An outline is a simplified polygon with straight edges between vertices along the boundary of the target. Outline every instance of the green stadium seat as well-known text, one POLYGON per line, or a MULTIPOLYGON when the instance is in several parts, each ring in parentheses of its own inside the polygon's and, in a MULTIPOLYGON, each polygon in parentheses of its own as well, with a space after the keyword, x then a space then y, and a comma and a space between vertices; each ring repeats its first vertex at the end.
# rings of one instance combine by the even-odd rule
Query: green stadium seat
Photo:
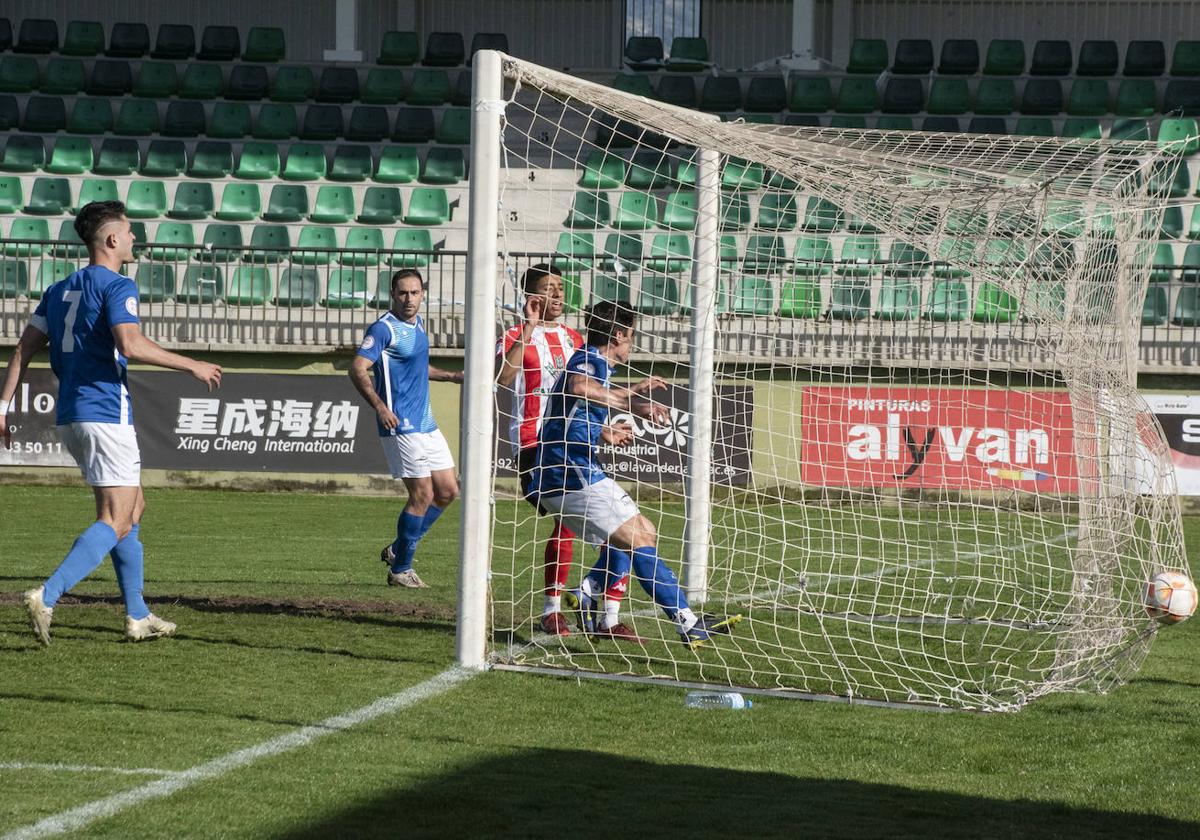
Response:
POLYGON ((838 129, 867 129, 866 117, 855 115, 856 116, 838 114, 830 118, 829 123, 829 128, 838 129))
POLYGON ((374 168, 373 160, 370 148, 366 146, 354 145, 340 145, 336 149, 327 177, 330 180, 347 182, 352 181, 362 181, 370 177, 374 168))
POLYGON ((403 220, 406 225, 442 225, 448 223, 451 219, 451 210, 446 190, 439 188, 415 188, 409 198, 409 206, 403 220))
POLYGON ((321 145, 303 144, 293 144, 289 150, 285 166, 280 176, 285 180, 297 181, 318 180, 324 178, 327 170, 327 163, 324 149, 321 145))
POLYGON ((1019 76, 1025 72, 1025 50, 1023 40, 996 39, 990 41, 983 71, 984 76, 1019 76))
POLYGON ((310 68, 298 65, 289 65, 278 68, 270 93, 270 100, 277 102, 303 102, 312 98, 315 88, 315 80, 310 68))
POLYGON ((552 263, 558 269, 568 271, 577 271, 589 269, 596 254, 593 233, 564 232, 559 235, 552 263))
POLYGON ((871 287, 869 279, 855 276, 839 276, 835 277, 832 283, 829 317, 836 320, 851 321, 863 320, 871 315, 871 287))
POLYGON ((927 75, 932 73, 934 60, 932 42, 926 39, 900 39, 897 43, 891 73, 899 75, 927 75))
POLYGON ((90 171, 93 165, 93 153, 90 138, 61 137, 56 140, 49 162, 45 167, 45 171, 57 174, 80 174, 90 171))
POLYGON ((252 120, 249 108, 245 103, 237 102, 218 102, 213 105, 211 118, 207 133, 209 137, 218 138, 239 139, 249 134, 252 129, 252 120))
POLYGON ((802 236, 797 239, 794 249, 791 273, 798 276, 813 278, 825 277, 831 274, 834 263, 834 259, 831 241, 826 237, 802 236))
POLYGON ((246 48, 242 56, 243 61, 265 63, 272 63, 284 60, 286 53, 285 35, 281 27, 271 27, 256 26, 250 28, 247 35, 246 48))
POLYGON ((243 242, 241 226, 236 224, 209 224, 206 229, 201 244, 202 249, 198 255, 199 259, 220 262, 229 262, 239 260, 242 254, 243 242))
POLYGON ((1159 162, 1152 170, 1150 175, 1149 184, 1151 191, 1161 194, 1165 192, 1168 197, 1174 199, 1187 197, 1191 192, 1190 172, 1185 162, 1178 160, 1173 160, 1169 162, 1159 162))
POLYGON ((658 208, 657 201, 652 194, 639 191, 629 191, 621 193, 615 214, 612 220, 612 227, 618 230, 645 230, 656 226, 658 222, 658 208))
POLYGON ((108 48, 105 52, 105 56, 124 58, 140 58, 146 55, 150 50, 150 42, 149 29, 145 23, 119 23, 114 23, 110 31, 108 48))
POLYGON ((20 179, 13 176, 2 176, 0 180, 0 214, 19 213, 24 205, 24 195, 20 179))
POLYGON ((59 45, 58 27, 54 20, 41 18, 26 18, 22 21, 19 31, 17 40, 13 48, 15 52, 24 53, 43 54, 57 52, 59 45))
POLYGON ((1134 117, 1152 117, 1156 111, 1157 92, 1155 82, 1151 79, 1123 79, 1119 85, 1114 113, 1121 116, 1134 117))
MULTIPOLYGON (((230 278, 224 296, 226 303, 233 305, 264 305, 272 294, 272 282, 268 269, 262 266, 240 266, 235 269, 230 278)), ((277 258, 271 262, 278 262, 277 258)))
POLYGON ((363 224, 376 225, 394 225, 402 213, 402 202, 400 192, 396 187, 386 187, 372 186, 367 188, 364 194, 362 206, 357 221, 363 224))
POLYGON ((573 199, 572 204, 564 221, 564 227, 571 229, 593 230, 599 227, 607 227, 611 219, 611 212, 607 194, 600 192, 576 192, 573 199))
POLYGON ((1100 116, 1108 113, 1108 105, 1109 91, 1107 81, 1100 79, 1077 79, 1072 85, 1066 111, 1070 114, 1080 116, 1100 116))
POLYGON ((392 253, 384 260, 392 267, 425 267, 437 259, 433 253, 434 249, 431 232, 425 229, 400 229, 395 232, 392 244, 392 253))
POLYGON ((1127 76, 1148 77, 1157 77, 1162 75, 1166 66, 1166 59, 1165 46, 1161 40, 1131 40, 1127 47, 1123 74, 1127 76))
POLYGON ((67 125, 67 131, 76 134, 100 135, 112 130, 113 126, 113 115, 110 102, 107 98, 77 98, 67 125))
POLYGON ((1195 118, 1184 118, 1168 117, 1161 121, 1157 137, 1157 143, 1160 147, 1177 149, 1182 155, 1191 155, 1200 150, 1200 128, 1195 118))
POLYGON ((1177 205, 1171 205, 1164 209, 1160 224, 1159 239, 1177 239, 1183 237, 1185 231, 1183 218, 1182 207, 1177 205))
MULTIPOLYGON (((599 267, 604 271, 625 273, 640 268, 643 252, 643 243, 641 237, 637 235, 618 233, 612 233, 607 237, 599 263, 599 267)), ((595 288, 592 295, 595 296, 595 288)))
POLYGON ((797 209, 795 195, 790 193, 782 193, 768 192, 760 197, 756 227, 761 230, 784 231, 793 231, 797 224, 797 209))
POLYGON ((89 57, 98 55, 104 51, 104 33, 102 23, 94 21, 71 20, 67 25, 62 46, 59 52, 64 55, 73 56, 89 57))
POLYGON ((808 232, 828 233, 840 230, 844 221, 844 214, 840 208, 828 201, 814 196, 810 196, 807 203, 805 213, 800 226, 801 230, 808 232))
POLYGON ((880 273, 882 258, 878 237, 856 235, 847 237, 843 243, 839 260, 835 267, 835 274, 842 276, 870 277, 880 273))
POLYGON ((132 90, 134 96, 146 98, 167 98, 175 94, 178 88, 178 77, 176 67, 173 63, 145 61, 141 63, 132 90))
POLYGON ((885 276, 882 282, 874 313, 874 319, 886 321, 904 321, 918 319, 920 311, 920 291, 918 285, 911 280, 892 276, 885 276))
POLYGON ((40 299, 50 286, 78 270, 78 265, 73 262, 55 258, 39 260, 36 274, 28 289, 28 296, 33 299, 40 299))
POLYGON ((251 101, 259 101, 268 97, 270 88, 268 75, 266 69, 262 66, 246 64, 239 64, 232 67, 225 89, 225 98, 230 100, 251 101))
POLYGON ((820 77, 793 75, 791 81, 791 95, 788 105, 790 111, 802 113, 823 113, 829 111, 833 104, 833 96, 831 83, 829 77, 820 77))
POLYGON ((1200 240, 1200 205, 1193 205, 1191 220, 1187 232, 1187 238, 1193 240, 1200 240))
POLYGON ((24 209, 24 213, 38 215, 58 215, 72 207, 70 184, 66 178, 53 178, 39 177, 34 180, 29 202, 24 209))
POLYGON ((409 66, 417 63, 420 58, 420 43, 416 32, 408 31, 386 31, 383 36, 379 54, 376 60, 376 64, 385 65, 409 66))
POLYGON ((385 248, 382 231, 374 226, 364 228, 353 228, 348 231, 344 248, 354 253, 343 253, 338 255, 337 260, 341 265, 366 266, 375 266, 379 264, 380 258, 380 252, 385 248))
POLYGON ((632 36, 626 40, 623 57, 624 63, 633 70, 656 70, 662 67, 664 63, 664 50, 661 38, 654 36, 632 36))
POLYGON ((885 278, 890 278, 908 280, 924 277, 929 271, 931 263, 928 255, 925 251, 910 244, 896 240, 892 243, 887 264, 884 271, 885 278))
POLYGON ((24 261, 8 260, 0 260, 0 298, 13 298, 29 294, 29 284, 28 267, 24 261))
POLYGON ((606 274, 597 274, 592 277, 591 296, 589 304, 593 304, 602 301, 619 302, 630 305, 632 301, 630 282, 627 275, 613 276, 606 274))
POLYGON ((155 219, 165 214, 167 207, 167 198, 163 182, 155 180, 135 180, 129 184, 128 190, 125 201, 127 217, 131 219, 155 219))
POLYGON ((601 150, 593 150, 586 158, 583 171, 577 186, 587 189, 612 189, 619 188, 625 180, 627 162, 619 156, 607 154, 601 150))
POLYGON ((1174 47, 1170 75, 1178 77, 1189 77, 1200 76, 1200 40, 1179 40, 1174 47))
POLYGON ((87 88, 88 93, 95 96, 105 96, 120 97, 130 92, 133 87, 133 79, 131 67, 126 60, 97 60, 93 66, 91 75, 87 88))
POLYGON ((195 250, 195 244, 194 233, 191 224, 184 222, 163 222, 158 225, 153 244, 147 251, 148 259, 174 262, 187 259, 191 251, 195 250))
POLYGON ((463 150, 459 148, 447 148, 435 147, 428 150, 420 178, 421 183, 439 185, 452 185, 466 180, 466 162, 463 150))
POLYGON ((1192 283, 1196 283, 1200 282, 1200 244, 1193 244, 1187 246, 1181 263, 1180 280, 1184 282, 1192 283))
POLYGON ((237 169, 233 173, 234 177, 247 180, 270 179, 276 178, 280 170, 280 158, 278 148, 274 143, 249 142, 242 144, 242 150, 237 169))
POLYGON ((972 240, 953 238, 946 238, 940 243, 935 264, 933 268, 933 276, 939 280, 959 280, 970 276, 970 271, 963 265, 973 263, 976 246, 972 240))
POLYGON ((657 95, 648 76, 642 73, 625 73, 616 75, 610 84, 614 89, 639 96, 654 99, 657 95))
POLYGON ((181 140, 150 140, 150 145, 146 152, 146 159, 142 166, 142 174, 155 176, 155 178, 174 178, 187 168, 187 153, 181 140))
POLYGON ((743 159, 730 157, 727 162, 722 172, 721 181, 722 188, 726 190, 739 190, 756 191, 761 188, 765 177, 763 166, 757 162, 749 162, 743 159))
POLYGON ((261 212, 261 200, 258 185, 250 184, 230 183, 225 186, 222 195, 220 206, 214 214, 215 218, 225 221, 236 222, 250 221, 259 217, 261 212))
POLYGON ((1174 79, 1168 82, 1164 93, 1162 111, 1179 116, 1200 116, 1200 81, 1186 79, 1174 79))
POLYGON ((924 99, 923 86, 920 79, 909 77, 890 78, 886 83, 881 109, 884 113, 893 114, 913 114, 924 110, 924 99))
POLYGON ((787 87, 785 81, 779 77, 755 77, 751 79, 746 93, 745 110, 749 112, 766 113, 778 113, 787 109, 788 103, 787 87))
POLYGON ((307 189, 299 185, 278 184, 273 187, 269 197, 266 211, 262 213, 262 218, 267 221, 274 222, 298 222, 309 215, 309 205, 307 189))
POLYGON ((192 164, 187 174, 191 177, 200 178, 219 178, 227 176, 233 171, 234 163, 232 146, 229 142, 217 141, 201 141, 196 144, 192 164))
POLYGON ((636 152, 630 162, 625 184, 630 188, 638 190, 651 190, 662 189, 672 185, 674 181, 671 175, 671 160, 656 149, 645 149, 636 152))
POLYGON ((887 69, 889 63, 887 44, 884 39, 855 39, 852 43, 847 72, 853 74, 868 74, 875 76, 887 69))
POLYGON ((349 103, 359 99, 360 89, 358 75, 355 69, 348 67, 327 67, 322 70, 318 83, 315 95, 316 101, 324 103, 349 103))
POLYGON ((928 132, 958 133, 960 130, 960 125, 959 121, 956 117, 944 116, 929 116, 924 119, 921 126, 921 131, 928 132))
POLYGON ((16 135, 10 135, 4 151, 4 155, 0 162, 0 170, 12 172, 31 172, 42 168, 45 164, 46 157, 44 145, 41 136, 16 135))
POLYGON ((1046 117, 1022 117, 1017 120, 1014 135, 1050 137, 1056 136, 1052 119, 1046 117))
POLYGON ((40 89, 43 94, 65 95, 76 95, 86 87, 86 77, 82 61, 78 59, 53 58, 48 60, 40 89))
POLYGON ((449 77, 445 70, 421 68, 413 71, 407 99, 410 104, 416 106, 439 106, 448 102, 451 96, 449 77))
POLYGON ((99 153, 92 168, 92 173, 106 175, 129 175, 138 170, 140 163, 140 152, 137 143, 133 140, 114 138, 106 138, 101 145, 99 153))
POLYGON ((990 282, 985 281, 981 285, 976 294, 975 306, 971 317, 975 322, 1004 323, 1014 320, 1018 309, 1018 302, 1012 295, 990 282))
POLYGON ((24 117, 21 125, 22 130, 30 133, 51 134, 64 129, 66 125, 66 112, 63 100, 59 97, 32 96, 27 99, 24 112, 24 117))
POLYGON ((206 134, 206 120, 203 105, 197 101, 170 101, 167 106, 160 133, 165 136, 191 138, 206 134))
POLYGON ((977 90, 974 111, 978 114, 1007 115, 1013 112, 1015 105, 1015 87, 1011 79, 1003 78, 996 79, 990 78, 983 78, 979 83, 977 90))
POLYGON ((931 84, 927 110, 931 114, 940 114, 957 115, 966 113, 970 108, 970 97, 967 80, 959 78, 935 78, 931 84))
MULTIPOLYGON (((776 312, 774 286, 770 279, 762 277, 750 277, 744 276, 732 282, 732 299, 729 310, 735 314, 751 316, 770 316, 776 312)), ((717 303, 720 312, 723 301, 717 303)))
POLYGON ((1141 325, 1146 326, 1165 325, 1170 315, 1167 290, 1164 286, 1149 286, 1144 301, 1141 319, 1141 325))
POLYGON ((288 139, 297 135, 298 129, 298 123, 294 106, 287 104, 266 103, 259 108, 258 120, 253 131, 254 138, 262 140, 279 139, 288 139))
POLYGON ((175 294, 175 276, 174 267, 170 265, 142 263, 138 265, 134 279, 139 291, 139 300, 144 303, 162 302, 172 299, 175 294))
POLYGON ((426 143, 433 140, 435 132, 434 114, 431 108, 405 108, 398 109, 392 137, 393 141, 400 143, 426 143))
POLYGON ((1117 118, 1110 124, 1109 135, 1109 140, 1133 140, 1138 141, 1151 140, 1148 121, 1140 118, 1117 118))
POLYGON ((379 163, 374 176, 375 181, 392 184, 413 182, 417 179, 419 171, 419 162, 416 148, 397 146, 386 146, 381 150, 379 163))
MULTIPOLYGON (((332 271, 329 275, 326 296, 322 303, 325 307, 337 309, 356 309, 366 307, 369 298, 367 272, 361 269, 353 269, 339 268, 332 271)), ((376 230, 372 230, 376 234, 380 233, 376 230)))
POLYGON ((697 220, 697 196, 695 192, 687 190, 679 190, 668 195, 665 201, 663 213, 660 223, 661 227, 671 230, 694 230, 697 220))
POLYGON ((435 140, 442 144, 465 145, 470 144, 471 112, 467 109, 456 109, 444 109, 435 140))
POLYGON ((213 190, 211 184, 202 182, 180 182, 176 188, 174 202, 167 214, 171 219, 190 220, 204 219, 215 211, 215 203, 213 190))
POLYGON ((17 217, 12 223, 7 236, 4 240, 2 249, 5 256, 28 257, 34 257, 42 255, 46 249, 45 242, 50 240, 48 223, 45 219, 17 217), (25 243, 20 240, 30 240, 25 243))
POLYGON ((386 108, 381 106, 361 105, 353 107, 345 135, 346 139, 354 141, 374 143, 386 140, 390 132, 390 124, 386 108))
POLYGON ((122 102, 116 118, 113 130, 116 134, 122 135, 143 137, 158 133, 159 129, 159 119, 157 103, 149 100, 126 100, 122 102))
POLYGON ((223 273, 220 267, 215 265, 190 265, 186 267, 177 299, 187 304, 211 304, 224 295, 224 282, 223 273))
POLYGON ((663 76, 658 80, 657 97, 663 101, 677 106, 693 109, 697 108, 696 87, 695 81, 692 77, 680 76, 663 76))
POLYGON ((341 107, 334 105, 309 105, 305 110, 304 118, 300 133, 301 139, 326 141, 335 139, 344 135, 344 127, 341 107))
POLYGON ((291 264, 312 265, 326 265, 333 259, 333 251, 339 248, 335 228, 328 226, 306 226, 301 228, 296 247, 289 256, 291 264))
POLYGON ((969 292, 964 281, 955 279, 942 279, 935 282, 929 295, 927 305, 923 316, 928 320, 941 322, 965 320, 970 310, 969 292))
POLYGON ((699 106, 701 110, 713 112, 730 112, 742 110, 742 96, 740 80, 735 76, 707 76, 701 88, 699 106))
POLYGON ((1194 287, 1186 287, 1179 290, 1171 322, 1177 326, 1195 327, 1200 325, 1200 288, 1194 287))
POLYGON ((357 212, 352 191, 350 187, 326 185, 319 187, 313 209, 309 216, 312 221, 336 224, 342 224, 350 221, 355 216, 357 212))
POLYGON ((20 93, 28 93, 37 89, 39 82, 39 68, 36 59, 30 57, 16 56, 4 56, 0 61, 0 91, 20 93))
POLYGON ((460 32, 431 32, 427 38, 425 52, 422 62, 425 66, 446 67, 453 67, 463 65, 466 56, 464 42, 460 32))
POLYGON ((472 103, 473 89, 473 75, 471 70, 465 70, 458 73, 454 83, 451 99, 451 104, 458 107, 471 107, 472 103))
POLYGON ((359 100, 364 103, 385 105, 396 104, 404 100, 406 89, 403 72, 395 68, 378 67, 369 69, 359 100))
POLYGON ((1112 40, 1085 40, 1080 46, 1078 62, 1076 69, 1076 76, 1099 77, 1111 77, 1116 75, 1119 64, 1119 50, 1116 42, 1112 40))
POLYGON ((16 97, 12 95, 0 95, 0 130, 7 130, 16 129, 20 123, 20 117, 16 97))
POLYGON ((249 262, 265 264, 277 264, 286 258, 291 247, 289 228, 285 225, 265 224, 267 225, 256 225, 252 230, 249 250, 245 252, 244 259, 249 262))
POLYGON ((677 36, 672 39, 670 52, 665 61, 665 69, 674 72, 696 72, 708 69, 712 63, 709 56, 709 49, 706 39, 702 37, 683 37, 677 36))
POLYGON ((974 75, 979 71, 980 63, 980 56, 977 42, 973 39, 945 39, 942 44, 941 54, 937 71, 938 75, 974 75))
POLYGON ((1098 120, 1082 118, 1069 118, 1064 121, 1062 137, 1090 140, 1097 140, 1103 137, 1101 126, 1098 120))
POLYGON ((651 240, 648 258, 643 265, 646 269, 657 272, 678 273, 686 270, 690 267, 693 255, 690 236, 683 234, 655 234, 651 240))
POLYGON ((746 194, 741 192, 734 192, 730 193, 722 193, 719 212, 719 228, 722 232, 743 230, 750 225, 751 218, 749 202, 746 194))
POLYGON ((183 24, 161 24, 158 29, 155 47, 150 56, 154 59, 177 61, 186 61, 194 55, 196 46, 195 33, 191 25, 183 24))
POLYGON ((852 78, 848 77, 843 79, 839 88, 836 109, 840 113, 868 113, 876 110, 876 93, 875 80, 871 78, 852 78))
POLYGON ((787 262, 786 251, 782 237, 774 235, 766 235, 756 234, 748 237, 742 263, 742 270, 749 274, 770 274, 779 273, 787 262))
POLYGON ((1176 263, 1173 244, 1166 242, 1160 242, 1155 245, 1149 278, 1150 283, 1167 283, 1173 281, 1176 263))
POLYGON ((209 25, 204 28, 202 35, 200 49, 197 56, 201 61, 216 61, 225 62, 236 61, 241 51, 239 30, 235 26, 219 25, 209 25))
POLYGON ((467 65, 471 64, 473 55, 480 50, 495 50, 500 52, 509 53, 510 51, 507 35, 503 33, 490 33, 478 32, 473 35, 470 47, 467 54, 467 65))
POLYGON ((639 312, 649 315, 667 316, 677 313, 680 308, 680 297, 679 284, 674 276, 647 272, 642 276, 635 308, 639 312))
POLYGON ((73 219, 66 219, 60 224, 57 236, 49 252, 55 257, 70 259, 81 259, 87 257, 87 251, 73 225, 73 219))
POLYGON ((1070 75, 1073 65, 1073 56, 1070 42, 1065 40, 1039 40, 1035 44, 1029 72, 1033 76, 1065 76, 1070 75))

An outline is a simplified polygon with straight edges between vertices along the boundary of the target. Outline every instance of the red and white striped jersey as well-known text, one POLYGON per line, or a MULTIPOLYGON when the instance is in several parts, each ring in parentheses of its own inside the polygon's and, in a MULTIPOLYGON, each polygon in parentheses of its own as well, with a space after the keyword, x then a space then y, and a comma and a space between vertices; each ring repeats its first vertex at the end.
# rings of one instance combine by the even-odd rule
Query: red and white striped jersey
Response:
MULTIPOLYGON (((555 381, 575 351, 584 344, 578 331, 559 324, 548 327, 539 324, 535 327, 531 338, 526 345, 521 371, 512 383, 514 409, 510 424, 509 438, 515 455, 522 449, 536 445, 546 399, 555 381)), ((497 346, 497 355, 507 353, 520 336, 522 325, 518 324, 507 331, 497 346)))

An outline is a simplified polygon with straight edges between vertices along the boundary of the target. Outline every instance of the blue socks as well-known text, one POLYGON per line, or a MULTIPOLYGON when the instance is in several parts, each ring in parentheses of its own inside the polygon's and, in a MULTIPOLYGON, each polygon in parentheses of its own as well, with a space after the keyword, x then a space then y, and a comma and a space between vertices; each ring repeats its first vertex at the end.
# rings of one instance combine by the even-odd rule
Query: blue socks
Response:
POLYGON ((427 509, 422 522, 422 527, 421 534, 422 536, 433 526, 444 510, 431 504, 427 509))
POLYGON ((600 547, 598 562, 585 577, 591 584, 591 592, 597 595, 607 592, 617 583, 628 575, 633 561, 629 554, 605 544, 600 547))
POLYGON ((676 576, 669 566, 661 561, 655 547, 642 547, 634 550, 632 560, 634 576, 654 601, 668 616, 674 620, 678 612, 689 609, 689 604, 676 576))
POLYGON ((117 543, 110 553, 119 586, 125 602, 127 615, 139 621, 149 615, 150 611, 142 596, 144 583, 143 568, 144 548, 139 538, 140 526, 135 523, 128 535, 117 543))
POLYGON ((397 574, 410 570, 412 567, 416 549, 420 540, 442 514, 443 510, 431 504, 422 517, 402 510, 397 522, 397 540, 393 543, 394 561, 390 568, 392 573, 397 574))
POLYGON ((53 607, 60 597, 97 568, 106 556, 118 543, 116 532, 106 523, 96 521, 78 537, 64 560, 45 583, 44 602, 47 607, 53 607))

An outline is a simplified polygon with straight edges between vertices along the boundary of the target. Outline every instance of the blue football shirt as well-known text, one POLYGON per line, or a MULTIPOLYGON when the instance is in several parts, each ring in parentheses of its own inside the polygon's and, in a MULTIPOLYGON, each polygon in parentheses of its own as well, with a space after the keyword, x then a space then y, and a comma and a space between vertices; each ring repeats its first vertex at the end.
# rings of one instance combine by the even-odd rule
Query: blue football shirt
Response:
POLYGON ((89 265, 54 284, 45 292, 31 319, 31 325, 48 336, 52 368, 60 383, 56 415, 59 426, 74 422, 95 422, 128 425, 133 423, 132 406, 127 383, 127 360, 117 351, 112 329, 119 324, 138 324, 138 293, 134 281, 100 265, 89 265))
POLYGON ((375 392, 399 419, 398 427, 390 431, 377 423, 379 434, 383 436, 433 432, 437 430, 429 400, 429 344, 423 321, 418 315, 413 323, 400 320, 389 311, 368 328, 356 354, 372 361, 375 392))
POLYGON ((610 387, 611 367, 607 359, 594 346, 585 346, 573 354, 562 374, 556 379, 544 410, 537 451, 537 464, 531 476, 531 487, 542 494, 552 494, 570 490, 580 490, 605 478, 604 468, 597 457, 601 432, 608 419, 609 407, 567 393, 567 383, 571 375, 582 375, 596 380, 606 388, 610 387))

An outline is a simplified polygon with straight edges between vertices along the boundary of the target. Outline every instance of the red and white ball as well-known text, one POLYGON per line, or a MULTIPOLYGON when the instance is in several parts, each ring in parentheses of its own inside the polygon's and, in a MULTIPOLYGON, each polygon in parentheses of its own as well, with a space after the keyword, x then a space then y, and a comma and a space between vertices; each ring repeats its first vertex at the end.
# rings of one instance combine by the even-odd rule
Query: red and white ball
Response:
POLYGON ((1167 571, 1156 574, 1148 584, 1145 597, 1145 607, 1150 616, 1165 624, 1175 624, 1183 621, 1192 616, 1197 608, 1197 589, 1195 583, 1184 573, 1167 571))

